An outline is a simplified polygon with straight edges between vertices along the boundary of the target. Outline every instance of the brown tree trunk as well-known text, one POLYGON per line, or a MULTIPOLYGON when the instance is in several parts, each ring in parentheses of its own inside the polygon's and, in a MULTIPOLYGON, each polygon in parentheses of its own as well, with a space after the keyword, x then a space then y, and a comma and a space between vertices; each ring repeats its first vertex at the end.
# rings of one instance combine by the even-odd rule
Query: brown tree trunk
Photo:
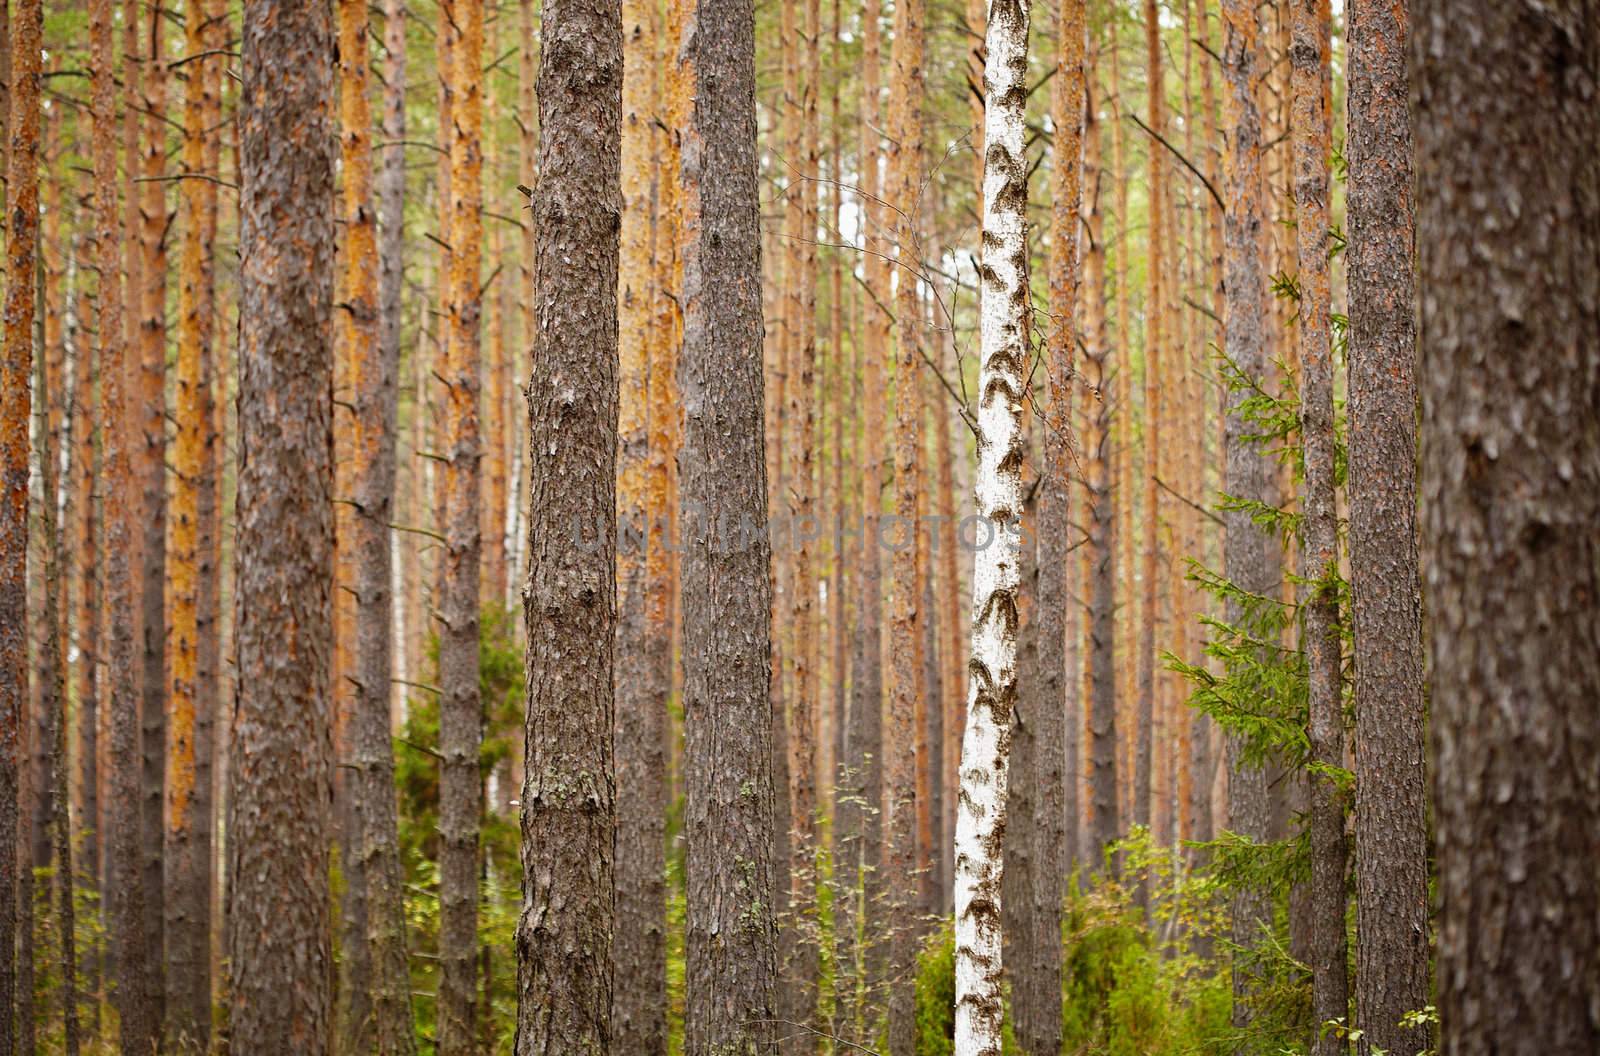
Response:
MULTIPOLYGON (((374 201, 372 119, 367 70, 369 18, 366 4, 344 0, 338 4, 339 116, 343 177, 341 208, 345 240, 335 333, 346 364, 348 397, 352 405, 349 454, 350 550, 354 557, 354 651, 346 675, 349 713, 344 717, 344 794, 346 907, 341 915, 345 961, 341 982, 342 1038, 349 1052, 403 1054, 415 1052, 406 946, 392 741, 390 737, 393 591, 389 524, 393 519, 399 349, 403 169, 392 163, 403 156, 397 147, 384 153, 376 209, 374 201)), ((404 14, 392 6, 385 15, 384 39, 387 47, 403 48, 404 14)), ((390 99, 384 136, 403 139, 403 114, 390 99)), ((389 75, 403 81, 403 52, 389 55, 389 75)))
POLYGON ((166 19, 161 8, 151 8, 145 25, 141 109, 144 122, 139 200, 141 265, 138 292, 139 410, 144 436, 134 471, 143 489, 142 510, 141 628, 143 639, 141 726, 145 937, 151 960, 141 979, 155 1016, 146 1047, 156 1047, 164 1017, 163 955, 165 922, 164 815, 168 691, 166 528, 167 515, 166 474, 166 241, 169 218, 164 173, 167 148, 167 77, 163 31, 166 19))
POLYGON ((1594 706, 1600 684, 1600 315, 1600 130, 1594 111, 1600 84, 1600 23, 1593 3, 1518 5, 1419 1, 1411 58, 1415 87, 1421 322, 1423 536, 1432 622, 1431 766, 1440 905, 1437 981, 1443 1054, 1593 1053, 1600 1044, 1600 884, 1589 849, 1600 846, 1600 719, 1594 706))
POLYGON ((1116 353, 1116 422, 1113 503, 1118 507, 1117 520, 1126 527, 1119 535, 1114 560, 1120 582, 1128 586, 1129 603, 1124 605, 1122 654, 1117 659, 1117 684, 1122 690, 1104 707, 1097 698, 1092 704, 1089 720, 1089 820, 1084 848, 1086 863, 1094 870, 1101 868, 1106 847, 1120 836, 1119 769, 1121 739, 1118 729, 1118 711, 1124 699, 1133 697, 1137 606, 1131 603, 1135 581, 1133 537, 1135 480, 1133 456, 1134 421, 1131 317, 1129 173, 1124 154, 1124 102, 1122 97, 1120 50, 1113 25, 1109 47, 1112 112, 1112 162, 1117 228, 1117 248, 1115 269, 1116 353))
POLYGON ((863 632, 859 752, 852 749, 851 769, 859 783, 861 805, 859 866, 850 861, 848 868, 859 868, 865 915, 863 924, 865 1008, 879 1008, 878 990, 884 978, 886 949, 883 923, 884 845, 881 821, 884 781, 883 686, 883 548, 879 542, 882 513, 885 401, 885 358, 888 354, 889 318, 882 304, 889 288, 888 250, 883 235, 886 211, 883 207, 881 69, 881 0, 866 0, 863 12, 861 146, 865 226, 863 271, 866 287, 862 333, 863 500, 862 601, 859 618, 863 632))
POLYGON ((479 830, 482 796, 479 756, 483 723, 479 684, 480 492, 482 443, 479 424, 482 219, 481 215, 483 12, 482 0, 462 0, 445 9, 439 33, 450 38, 450 75, 447 84, 451 113, 448 135, 450 168, 449 267, 444 292, 446 303, 444 354, 438 371, 447 393, 443 445, 443 544, 439 579, 440 793, 440 960, 438 1039, 440 1056, 460 1056, 476 1047, 477 933, 479 890, 479 830))
POLYGON ((685 416, 681 485, 682 567, 687 875, 685 1054, 771 1053, 776 961, 772 871, 773 825, 769 680, 770 613, 762 413, 759 229, 756 158, 754 12, 751 0, 698 0, 678 55, 690 107, 683 127, 684 343, 680 376, 685 416))
MULTIPOLYGON (((1085 345, 1084 384, 1091 400, 1088 430, 1083 443, 1087 464, 1088 531, 1089 535, 1088 716, 1113 713, 1118 691, 1116 662, 1118 585, 1116 557, 1121 527, 1115 477, 1117 455, 1116 416, 1127 412, 1117 408, 1107 387, 1113 369, 1105 308, 1105 253, 1101 171, 1102 129, 1092 74, 1099 58, 1097 42, 1091 41, 1086 81, 1083 182, 1087 218, 1084 295, 1085 345)), ((1074 851, 1065 868, 1095 864, 1081 835, 1089 831, 1083 820, 1081 760, 1085 708, 1069 708, 1064 785, 1068 847, 1074 851)))
MULTIPOLYGON (((179 227, 181 234, 175 403, 176 426, 170 528, 170 712, 167 730, 164 926, 165 936, 164 1047, 173 1052, 204 1052, 210 1043, 210 826, 200 822, 202 781, 210 781, 210 761, 201 759, 201 718, 215 700, 214 686, 202 685, 198 656, 204 578, 216 575, 215 566, 203 569, 199 535, 201 486, 213 469, 207 360, 213 331, 206 221, 215 206, 216 185, 203 178, 180 181, 179 227)), ((209 55, 186 64, 182 172, 204 174, 211 70, 220 60, 209 55)), ((185 19, 185 52, 196 57, 205 52, 211 36, 203 3, 190 6, 185 19)))
MULTIPOLYGON (((1143 385, 1145 411, 1140 485, 1143 498, 1140 551, 1141 555, 1143 603, 1138 646, 1138 712, 1131 823, 1148 827, 1152 819, 1153 727, 1157 716, 1156 699, 1155 644, 1158 613, 1158 578, 1161 556, 1158 528, 1160 509, 1156 480, 1160 473, 1166 371, 1166 255, 1168 251, 1167 160, 1163 147, 1153 141, 1148 145, 1150 176, 1150 227, 1145 314, 1146 325, 1143 385)), ((1154 136, 1165 136, 1164 66, 1156 0, 1145 0, 1144 15, 1147 79, 1152 87, 1148 94, 1148 124, 1154 136)), ((1140 885, 1140 901, 1147 900, 1148 889, 1140 885)))
POLYGON ((1008 958, 1017 1041, 1029 1056, 1050 1056, 1061 1048, 1061 971, 1060 910, 1069 858, 1065 829, 1066 713, 1079 704, 1080 680, 1070 677, 1067 650, 1068 608, 1080 605, 1070 582, 1071 515, 1069 509, 1076 444, 1071 434, 1079 287, 1079 212, 1083 155, 1085 12, 1082 0, 1059 0, 1057 11, 1057 52, 1051 102, 1054 149, 1052 158, 1050 245, 1048 267, 1050 321, 1045 356, 1049 397, 1039 421, 1043 456, 1037 492, 1037 571, 1032 644, 1037 682, 1020 691, 1012 741, 1017 758, 1008 826, 1019 826, 1027 842, 1028 882, 1014 887, 1021 901, 1008 915, 1029 936, 1017 946, 1021 958, 1008 958))
MULTIPOLYGON (((1213 837, 1213 790, 1216 762, 1212 748, 1213 722, 1208 716, 1197 713, 1192 716, 1190 754, 1187 761, 1190 771, 1190 799, 1188 807, 1192 821, 1188 839, 1198 842, 1209 842, 1213 837)), ((1221 321, 1226 312, 1223 284, 1222 207, 1208 194, 1205 200, 1205 238, 1206 272, 1218 348, 1226 349, 1226 337, 1221 321)), ((1201 97, 1204 137, 1209 145, 1204 163, 1207 182, 1213 187, 1220 186, 1219 161, 1222 149, 1219 138, 1212 62, 1202 61, 1201 66, 1201 97)), ((1211 51, 1211 3, 1206 0, 1200 6, 1201 21, 1199 41, 1207 52, 1211 51)), ((1192 850, 1191 861, 1198 860, 1200 851, 1192 850)), ((1208 431, 1202 423, 1201 436, 1208 431)))
MULTIPOLYGON (((1312 762, 1336 770, 1344 765, 1342 661, 1337 590, 1338 561, 1332 356, 1330 330, 1329 194, 1331 151, 1331 103, 1324 93, 1324 78, 1330 61, 1328 0, 1294 0, 1292 56, 1294 177, 1298 251, 1301 432, 1305 469, 1300 574, 1316 582, 1307 588, 1303 644, 1308 674, 1308 732, 1312 762)), ((1309 773, 1311 866, 1309 897, 1313 1021, 1318 1024, 1348 1017, 1346 914, 1346 862, 1344 793, 1328 769, 1309 773)), ((1318 1056, 1335 1056, 1345 1044, 1334 1034, 1318 1028, 1313 1051, 1318 1056)))
POLYGON ((54 903, 47 892, 44 902, 56 910, 54 926, 59 941, 58 994, 62 1010, 62 1036, 64 1052, 76 1056, 79 1049, 76 937, 67 762, 67 638, 62 601, 66 586, 64 566, 64 525, 71 515, 70 503, 64 507, 59 480, 64 448, 68 453, 65 468, 70 478, 71 460, 65 428, 67 404, 65 389, 66 346, 62 336, 65 313, 59 300, 66 273, 60 258, 61 208, 59 184, 49 181, 42 196, 43 232, 38 248, 40 263, 37 274, 43 287, 40 302, 44 312, 42 354, 34 357, 34 383, 40 407, 40 521, 43 556, 42 626, 45 638, 39 642, 39 702, 46 753, 45 768, 37 775, 48 795, 40 796, 50 812, 44 822, 54 873, 54 903))
MULTIPOLYGON (((1256 8, 1245 0, 1223 0, 1223 107, 1226 147, 1222 193, 1227 203, 1225 222, 1225 347, 1232 362, 1248 379, 1263 379, 1266 369, 1266 285, 1263 267, 1265 224, 1262 203, 1260 115, 1255 95, 1260 74, 1256 8)), ((1248 511, 1232 510, 1225 517, 1224 576, 1241 590, 1267 596, 1278 592, 1278 579, 1265 536, 1252 522, 1248 511)), ((1261 764, 1247 760, 1238 737, 1229 738, 1229 828, 1260 843, 1268 837, 1270 807, 1266 774, 1261 764)), ((1240 406, 1247 394, 1237 391, 1228 394, 1226 469, 1223 491, 1240 500, 1264 501, 1270 493, 1269 469, 1248 435, 1255 427, 1244 419, 1240 406)), ((1254 949, 1270 924, 1270 908, 1262 891, 1247 888, 1233 895, 1231 938, 1242 949, 1254 949)), ((1233 1027, 1244 1031, 1254 1019, 1254 995, 1257 983, 1243 957, 1235 957, 1233 972, 1233 1027)), ((1244 615, 1238 602, 1228 602, 1226 620, 1237 627, 1244 615)))
MULTIPOLYGON (((144 881, 138 858, 140 846, 138 660, 136 656, 137 610, 133 573, 139 536, 134 526, 137 508, 130 462, 140 436, 125 389, 131 379, 123 301, 122 262, 135 259, 131 241, 125 244, 118 237, 130 229, 118 217, 112 0, 95 0, 90 9, 94 185, 97 190, 96 216, 97 303, 104 446, 105 597, 109 634, 107 752, 107 889, 110 893, 109 922, 114 948, 114 1003, 119 1017, 123 1049, 131 1051, 158 1029, 141 982, 148 968, 143 930, 144 881)), ((136 67, 129 51, 124 76, 136 67)), ((135 153, 127 153, 131 172, 135 153)), ((137 195, 129 194, 130 212, 137 195)))
MULTIPOLYGON (((0 471, 4 494, 0 498, 0 677, 0 823, 17 833, 22 758, 20 734, 29 699, 27 579, 30 391, 34 341, 35 263, 38 235, 38 165, 40 65, 42 11, 37 0, 20 3, 11 43, 15 91, 8 93, 13 119, 8 122, 12 134, 7 169, 8 204, 7 273, 3 359, 0 363, 0 471)), ((0 995, 6 1013, 0 1016, 0 1055, 18 1051, 11 1012, 13 998, 32 988, 31 972, 19 977, 14 962, 17 929, 31 930, 31 902, 18 903, 20 880, 17 870, 29 865, 9 838, 0 871, 0 995)))
POLYGON ((1417 387, 1413 276, 1413 152, 1406 63, 1409 34, 1408 5, 1353 0, 1348 7, 1348 282, 1349 548, 1355 709, 1355 866, 1357 906, 1356 1020, 1364 1055, 1375 1047, 1402 1056, 1430 1047, 1427 1030, 1401 1027, 1401 1015, 1430 1003, 1428 876, 1424 752, 1423 645, 1416 516, 1417 387))
POLYGON ((517 932, 519 998, 516 1053, 608 1052, 612 1042, 613 834, 617 822, 613 757, 616 499, 618 420, 618 259, 623 200, 620 183, 623 74, 623 20, 616 0, 557 0, 544 6, 538 92, 542 138, 533 216, 538 238, 535 304, 539 324, 529 391, 531 474, 530 568, 525 595, 528 686, 525 783, 521 797, 524 909, 517 932))
POLYGON ((229 1032, 259 1051, 326 1053, 333 1028, 332 963, 328 885, 333 756, 330 694, 333 570, 331 332, 334 256, 334 125, 332 64, 306 61, 308 55, 330 55, 334 45, 329 7, 250 0, 244 6, 241 101, 241 315, 253 324, 243 329, 239 383, 239 472, 237 508, 237 686, 229 762, 229 1032))
MULTIPOLYGON (((894 454, 894 508, 897 525, 885 534, 884 545, 892 549, 890 649, 893 660, 888 716, 884 732, 886 765, 883 807, 884 861, 889 937, 889 1051, 895 1056, 910 1056, 915 1047, 916 860, 917 758, 914 741, 926 704, 923 675, 921 595, 916 557, 920 405, 918 394, 919 308, 916 291, 921 265, 917 257, 917 202, 922 164, 922 109, 924 101, 924 13, 922 0, 900 0, 896 4, 891 56, 889 176, 885 199, 895 211, 897 244, 894 309, 897 325, 894 454)), ((876 292, 885 298, 887 283, 876 292)))
MULTIPOLYGON (((11 138, 6 167, 6 254, 5 347, 0 365, 0 471, 4 494, 0 498, 0 695, 0 750, 6 757, 0 765, 0 821, 18 833, 18 806, 26 783, 18 780, 22 770, 22 723, 29 707, 29 673, 27 667, 27 486, 29 482, 29 423, 32 419, 32 375, 34 368, 35 255, 38 249, 38 138, 42 12, 36 2, 21 3, 11 39, 11 138)), ((30 1038, 24 1021, 19 1040, 13 1036, 13 991, 19 1006, 32 992, 34 980, 26 963, 14 966, 18 940, 32 930, 32 901, 18 901, 30 891, 19 871, 33 864, 9 837, 0 870, 1 919, 0 996, 6 1004, 0 1034, 0 1053, 29 1050, 30 1038)))
POLYGON ((622 11, 625 55, 621 136, 621 186, 623 201, 618 287, 619 367, 617 501, 618 511, 615 753, 617 776, 615 979, 612 1009, 615 1052, 647 1056, 666 1052, 666 918, 665 861, 667 690, 660 637, 671 633, 665 621, 651 620, 653 583, 650 563, 668 542, 658 521, 665 495, 655 495, 650 427, 653 401, 651 359, 658 344, 667 342, 655 297, 656 264, 651 258, 651 122, 657 117, 656 42, 647 4, 628 0, 622 11))

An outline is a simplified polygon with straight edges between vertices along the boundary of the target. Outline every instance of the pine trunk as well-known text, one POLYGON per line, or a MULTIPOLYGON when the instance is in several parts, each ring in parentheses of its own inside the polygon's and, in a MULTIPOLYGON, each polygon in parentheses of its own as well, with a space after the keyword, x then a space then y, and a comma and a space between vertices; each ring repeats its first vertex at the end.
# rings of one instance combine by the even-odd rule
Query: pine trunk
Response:
POLYGON ((440 961, 438 1040, 440 1056, 459 1056, 476 1049, 477 933, 479 890, 479 825, 483 794, 479 760, 483 721, 479 682, 480 502, 482 442, 479 423, 482 219, 481 206, 484 16, 482 0, 463 0, 447 9, 439 31, 450 38, 450 74, 447 84, 451 114, 448 134, 450 170, 449 266, 443 291, 446 302, 444 354, 439 370, 446 392, 443 457, 443 544, 439 582, 439 748, 441 752, 439 826, 440 961))
MULTIPOLYGON (((118 1014, 123 1048, 131 1051, 158 1028, 141 983, 147 970, 143 932, 144 881, 139 864, 141 804, 139 798, 139 663, 136 640, 138 615, 134 571, 138 538, 131 456, 140 439, 126 387, 131 376, 122 275, 123 260, 133 260, 132 245, 118 237, 129 231, 125 219, 119 224, 115 70, 111 0, 94 0, 90 8, 94 185, 97 189, 96 218, 97 299, 104 453, 105 599, 109 635, 107 747, 106 888, 110 896, 108 919, 114 956, 113 1003, 118 1014)), ((126 285, 128 296, 135 296, 136 285, 126 285)), ((137 195, 129 194, 130 211, 137 195)), ((135 66, 129 58, 124 73, 135 66)))
POLYGON ((689 1056, 771 1053, 777 965, 772 853, 774 839, 769 652, 771 634, 762 414, 759 224, 756 155, 754 12, 751 0, 698 0, 686 26, 679 62, 689 106, 682 139, 684 247, 684 344, 679 375, 685 416, 681 471, 682 568, 687 880, 684 1051, 689 1056))
POLYGON ((614 0, 557 0, 544 6, 538 94, 542 137, 533 218, 538 240, 534 305, 539 321, 529 391, 531 474, 530 568, 525 595, 528 685, 525 783, 521 797, 524 909, 517 932, 519 1006, 516 1053, 609 1052, 613 1036, 613 838, 617 821, 613 751, 618 407, 618 305, 619 229, 624 203, 620 180, 624 63, 623 18, 614 0))
MULTIPOLYGON (((337 5, 340 70, 339 117, 343 175, 341 206, 345 239, 336 336, 346 365, 351 417, 349 465, 351 551, 354 557, 354 656, 349 659, 347 713, 344 719, 346 849, 342 997, 342 1037, 349 1052, 403 1054, 415 1052, 406 949, 392 743, 390 737, 393 590, 389 523, 393 520, 399 355, 399 274, 403 172, 389 162, 402 156, 397 149, 386 152, 379 178, 381 215, 374 202, 372 118, 368 79, 368 6, 343 0, 337 5)), ((404 31, 403 14, 392 8, 386 13, 385 42, 392 47, 404 31)), ((390 107, 385 126, 404 119, 390 107)), ((385 131, 403 138, 403 128, 385 131)))
POLYGON ((1417 409, 1412 142, 1407 56, 1409 29, 1408 5, 1354 0, 1348 5, 1347 202, 1349 237, 1348 464, 1350 584, 1352 613, 1355 729, 1355 862, 1357 917, 1356 1008, 1363 1056, 1375 1049, 1407 1056, 1430 1046, 1427 1030, 1401 1026, 1402 1015, 1431 1003, 1424 730, 1422 607, 1417 538, 1417 409))
MULTIPOLYGON (((894 527, 883 536, 883 545, 891 549, 890 697, 884 734, 886 767, 882 819, 885 843, 886 922, 889 930, 889 1052, 894 1056, 911 1056, 915 1047, 916 862, 917 758, 914 739, 925 709, 921 599, 916 554, 920 422, 917 278, 922 269, 917 254, 918 191, 922 164, 922 113, 924 89, 924 13, 922 0, 897 0, 891 53, 889 182, 884 197, 896 216, 896 281, 893 312, 897 323, 894 453, 894 527)), ((879 297, 887 297, 888 283, 876 291, 879 297)))
MULTIPOLYGON (((1348 1016, 1346 913, 1346 857, 1344 795, 1332 772, 1344 766, 1342 663, 1337 582, 1339 571, 1337 530, 1333 388, 1330 325, 1329 197, 1331 149, 1331 113, 1323 82, 1330 59, 1327 0, 1294 0, 1292 61, 1294 178, 1298 247, 1301 432, 1305 469, 1300 574, 1313 581, 1306 599, 1303 645, 1308 673, 1308 734, 1312 761, 1325 769, 1309 774, 1311 859, 1310 904, 1313 1021, 1319 1024, 1348 1016)), ((1335 1034, 1318 1029, 1314 1056, 1336 1056, 1344 1044, 1335 1034)))
POLYGON ((851 768, 859 783, 862 812, 859 819, 860 841, 859 867, 865 917, 863 924, 865 1008, 879 1008, 879 990, 885 975, 884 893, 885 889, 882 814, 884 784, 883 677, 883 548, 879 543, 882 518, 885 400, 885 358, 888 354, 889 319, 881 301, 889 287, 888 252, 883 236, 886 210, 883 205, 882 144, 882 107, 880 98, 881 0, 866 0, 863 13, 861 145, 865 224, 863 273, 866 287, 862 333, 863 500, 862 601, 859 617, 863 635, 858 748, 852 755, 851 768))
POLYGON ((1443 1053, 1458 1056, 1586 1053, 1600 1048, 1600 891, 1590 849, 1600 845, 1600 712, 1600 535, 1600 241, 1600 126, 1594 118, 1600 83, 1600 25, 1593 3, 1519 5, 1419 1, 1411 53, 1416 125, 1421 314, 1423 544, 1429 583, 1432 771, 1439 895, 1437 989, 1443 1053))
MULTIPOLYGON (((164 860, 165 967, 164 1048, 174 1052, 205 1052, 210 1038, 210 828, 201 819, 201 780, 210 778, 210 762, 201 758, 201 725, 215 698, 214 687, 202 684, 199 660, 203 579, 215 576, 216 567, 203 567, 200 545, 200 491, 213 466, 207 362, 213 327, 206 221, 215 204, 216 185, 204 179, 181 180, 178 224, 181 234, 175 403, 176 425, 169 541, 170 615, 170 712, 167 727, 167 772, 164 860)), ((210 69, 217 59, 207 56, 186 64, 182 172, 199 174, 205 171, 210 69)), ((189 55, 202 55, 210 37, 202 4, 193 4, 185 17, 185 49, 189 55)))
MULTIPOLYGON (((24 0, 19 6, 12 37, 11 137, 7 168, 7 272, 3 358, 0 362, 0 429, 0 561, 0 755, 0 824, 8 825, 7 833, 18 833, 22 760, 21 731, 29 700, 27 579, 30 391, 33 362, 36 252, 38 237, 38 151, 40 115, 42 9, 38 0, 24 0)), ((14 994, 19 1001, 32 987, 31 971, 20 976, 15 964, 17 932, 31 930, 31 901, 19 902, 19 889, 28 890, 17 872, 30 864, 9 838, 0 861, 0 999, 4 1002, 0 1025, 0 1056, 26 1050, 29 1040, 25 1032, 18 1047, 11 1011, 14 994)))
POLYGON ((150 959, 140 979, 154 1016, 148 1037, 139 1044, 152 1048, 158 1044, 164 1016, 163 964, 165 912, 164 826, 165 764, 168 696, 166 526, 167 517, 166 472, 166 238, 168 217, 164 172, 167 147, 167 77, 164 42, 165 13, 153 7, 146 22, 140 112, 144 119, 139 206, 140 283, 138 287, 139 417, 144 434, 134 470, 142 488, 141 630, 143 639, 141 724, 144 902, 144 936, 150 959))
MULTIPOLYGON (((1260 113, 1256 101, 1260 64, 1256 7, 1245 0, 1223 0, 1223 107, 1226 147, 1222 193, 1225 198, 1225 346, 1230 359, 1244 376, 1260 381, 1266 373, 1266 283, 1263 266, 1266 232, 1262 204, 1260 113)), ((1252 522, 1247 510, 1225 512, 1224 576, 1242 591, 1271 596, 1278 591, 1277 569, 1269 557, 1267 537, 1252 522)), ((1244 419, 1241 407, 1247 393, 1229 392, 1223 492, 1241 501, 1266 501, 1271 491, 1269 468, 1248 436, 1256 427, 1244 419)), ((1267 776, 1261 764, 1247 760, 1238 737, 1229 737, 1229 829, 1260 843, 1268 838, 1270 807, 1267 776)), ((1270 907, 1263 892, 1242 889, 1232 900, 1232 941, 1246 951, 1260 944, 1270 923, 1270 907)), ((1233 969, 1233 1027, 1247 1029, 1255 1016, 1254 996, 1258 983, 1244 958, 1236 956, 1233 969)), ((1225 618, 1236 627, 1244 616, 1237 601, 1229 601, 1225 618)))
POLYGON ((327 1053, 333 1028, 332 963, 328 885, 333 756, 330 694, 333 572, 331 331, 334 266, 334 92, 332 64, 305 61, 307 55, 330 55, 334 45, 329 7, 248 0, 244 8, 241 109, 241 316, 250 320, 240 352, 237 529, 237 681, 229 771, 229 1032, 258 1051, 327 1053))
POLYGON ((649 565, 655 549, 665 544, 652 491, 651 357, 657 343, 666 340, 659 327, 651 252, 651 121, 657 113, 654 35, 646 3, 628 0, 622 11, 625 55, 621 136, 621 186, 623 201, 618 283, 619 367, 617 500, 619 528, 617 554, 616 717, 615 746, 617 777, 615 980, 612 1011, 615 1051, 640 1055, 666 1053, 665 842, 667 697, 658 670, 662 652, 655 637, 670 629, 650 620, 652 584, 649 565))

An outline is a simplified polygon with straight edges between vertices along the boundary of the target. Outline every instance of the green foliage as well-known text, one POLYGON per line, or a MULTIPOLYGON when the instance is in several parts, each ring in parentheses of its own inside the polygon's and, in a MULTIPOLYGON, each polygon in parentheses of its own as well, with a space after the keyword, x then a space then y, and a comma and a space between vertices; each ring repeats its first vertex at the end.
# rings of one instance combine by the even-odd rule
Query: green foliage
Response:
MULTIPOLYGON (((421 996, 415 1003, 420 1052, 431 1052, 435 1035, 435 995, 438 987, 438 812, 439 806, 438 697, 426 691, 410 697, 405 724, 396 744, 396 779, 400 800, 400 836, 413 993, 421 996)), ((515 1028, 516 970, 511 954, 520 907, 520 828, 516 814, 495 809, 487 798, 479 826, 483 862, 479 909, 480 1014, 486 1002, 489 1014, 480 1027, 490 1052, 510 1052, 515 1028)), ((480 616, 479 683, 484 722, 479 764, 484 785, 508 777, 508 763, 515 743, 522 736, 523 656, 516 638, 516 612, 493 603, 480 616)), ((429 664, 437 671, 438 643, 436 636, 428 644, 429 664)), ((516 797, 511 790, 503 790, 500 801, 516 797)))

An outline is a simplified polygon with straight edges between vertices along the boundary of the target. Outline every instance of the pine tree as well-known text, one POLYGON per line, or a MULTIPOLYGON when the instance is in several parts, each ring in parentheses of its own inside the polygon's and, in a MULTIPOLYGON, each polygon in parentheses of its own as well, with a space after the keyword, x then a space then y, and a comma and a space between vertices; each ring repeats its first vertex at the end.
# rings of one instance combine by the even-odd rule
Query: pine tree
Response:
POLYGON ((1348 8, 1348 116, 1349 454, 1349 551, 1352 612, 1355 732, 1356 1009, 1362 1049, 1412 1054, 1428 1046, 1426 1030, 1402 1026, 1403 1015, 1429 1004, 1428 899, 1421 583, 1417 548, 1417 386, 1413 275, 1413 153, 1406 59, 1410 31, 1408 5, 1352 0, 1348 8))
POLYGON ((516 1047, 519 1056, 550 1052, 608 1052, 613 1038, 613 838, 617 820, 613 753, 616 547, 616 451, 618 436, 618 289, 619 229, 624 203, 620 181, 624 50, 621 8, 612 0, 559 0, 544 7, 538 94, 542 137, 532 219, 538 235, 535 306, 539 329, 528 390, 531 463, 530 567, 525 595, 528 687, 525 784, 521 795, 524 909, 517 930, 519 996, 516 1047))
POLYGON ((756 158, 754 10, 751 0, 697 0, 678 57, 689 109, 682 131, 684 345, 678 377, 685 414, 680 489, 685 735, 686 942, 684 1051, 688 1056, 770 1053, 777 967, 774 918, 769 649, 771 633, 762 413, 759 227, 756 158))
POLYGON ((1600 82, 1600 23, 1592 3, 1557 4, 1541 9, 1483 2, 1444 4, 1419 0, 1410 56, 1415 100, 1422 398, 1421 487, 1431 635, 1431 766, 1439 897, 1437 988, 1442 1054, 1591 1053, 1600 1041, 1600 880, 1585 849, 1600 845, 1600 798, 1596 798, 1600 721, 1593 704, 1600 686, 1600 347, 1600 129, 1594 109, 1600 82))
POLYGON ((327 1053, 333 1028, 331 924, 327 894, 333 763, 330 695, 333 569, 332 370, 334 92, 332 63, 307 62, 305 56, 333 54, 330 8, 248 0, 243 13, 241 144, 241 316, 253 322, 243 330, 239 383, 238 575, 236 636, 238 681, 230 753, 228 979, 230 1037, 259 1050, 327 1053))

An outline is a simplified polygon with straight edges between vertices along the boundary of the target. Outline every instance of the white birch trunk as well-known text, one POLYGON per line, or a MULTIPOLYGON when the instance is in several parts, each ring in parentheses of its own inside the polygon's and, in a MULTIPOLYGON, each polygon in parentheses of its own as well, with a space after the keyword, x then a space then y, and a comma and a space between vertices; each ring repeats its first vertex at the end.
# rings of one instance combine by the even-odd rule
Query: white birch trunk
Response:
POLYGON ((978 515, 995 531, 987 547, 980 527, 973 573, 973 615, 968 710, 962 749, 955 850, 955 1056, 997 1056, 1001 1051, 1001 845, 1007 789, 1010 720, 1016 693, 1016 649, 1021 469, 1024 449, 1020 420, 1024 368, 1028 356, 1026 219, 1027 187, 1024 116, 1029 12, 1028 0, 989 0, 984 78, 986 151, 983 186, 978 466, 974 491, 978 515))

